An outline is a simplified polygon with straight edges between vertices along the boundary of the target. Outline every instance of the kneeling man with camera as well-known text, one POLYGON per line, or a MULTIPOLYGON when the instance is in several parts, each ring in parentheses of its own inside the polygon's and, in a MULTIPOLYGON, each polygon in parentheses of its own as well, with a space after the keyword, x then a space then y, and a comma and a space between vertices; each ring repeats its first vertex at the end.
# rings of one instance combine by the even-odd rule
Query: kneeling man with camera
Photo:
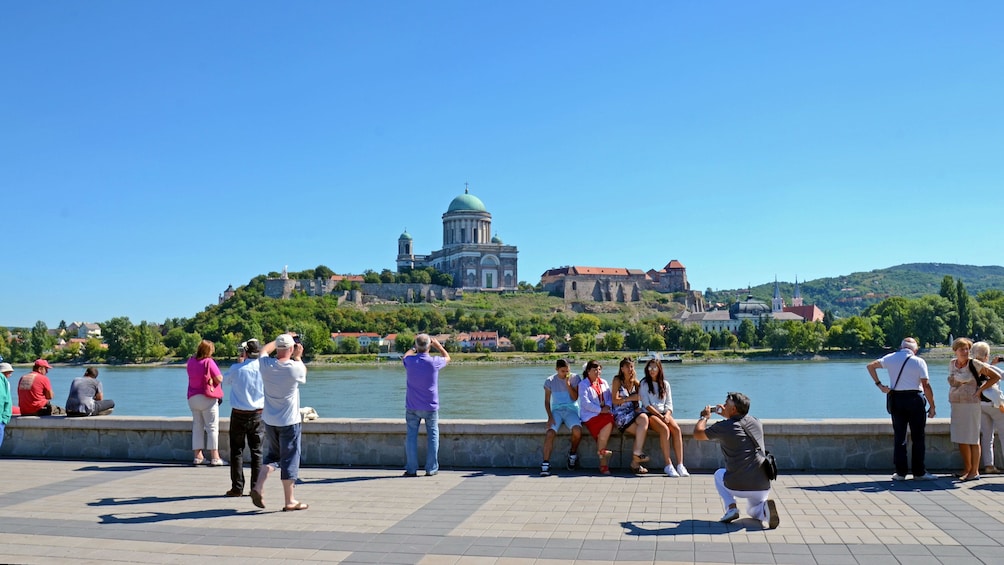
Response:
POLYGON ((763 467, 765 457, 763 453, 763 430, 759 419, 749 415, 750 399, 740 392, 729 392, 724 404, 704 407, 694 429, 693 437, 697 440, 713 440, 719 443, 726 462, 725 467, 717 470, 714 476, 716 486, 726 511, 719 522, 728 523, 740 518, 736 502, 737 497, 747 501, 747 514, 772 529, 777 528, 780 521, 775 502, 768 498, 770 494, 770 481, 763 467), (726 418, 710 426, 707 425, 713 411, 726 418))

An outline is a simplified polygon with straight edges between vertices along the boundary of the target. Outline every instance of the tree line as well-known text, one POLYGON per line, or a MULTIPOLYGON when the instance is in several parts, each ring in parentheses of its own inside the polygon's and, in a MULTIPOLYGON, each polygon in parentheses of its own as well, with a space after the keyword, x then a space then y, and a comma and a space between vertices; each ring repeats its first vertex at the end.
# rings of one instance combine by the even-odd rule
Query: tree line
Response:
MULTIPOLYGON (((202 338, 215 341, 218 357, 235 357, 239 343, 252 337, 267 340, 289 330, 301 335, 307 356, 375 352, 375 347, 363 348, 351 337, 336 345, 330 334, 337 332, 370 332, 383 336, 397 334, 397 351, 405 351, 416 333, 447 334, 476 331, 496 331, 520 351, 573 351, 672 350, 687 351, 767 349, 779 354, 814 354, 826 349, 868 351, 897 347, 903 337, 914 336, 923 347, 948 342, 952 336, 969 336, 995 343, 1004 343, 1004 292, 994 289, 970 297, 963 282, 946 275, 938 294, 915 298, 891 297, 869 307, 860 315, 837 319, 828 313, 822 322, 779 322, 767 317, 757 321, 743 320, 734 334, 726 330, 705 332, 697 324, 683 324, 669 315, 655 313, 636 321, 622 314, 597 314, 562 312, 516 316, 500 310, 485 311, 467 307, 459 302, 399 306, 381 310, 366 310, 348 305, 339 306, 334 296, 310 297, 298 293, 287 301, 264 297, 264 275, 252 280, 222 304, 212 306, 190 318, 168 319, 163 324, 133 323, 126 317, 117 317, 101 323, 104 342, 95 338, 56 350, 56 339, 41 320, 30 329, 14 330, 0 329, 0 355, 12 362, 28 362, 41 356, 57 361, 137 363, 192 356, 202 338), (545 335, 546 339, 530 338, 545 335)), ((445 347, 456 352, 460 345, 450 341, 445 347)))

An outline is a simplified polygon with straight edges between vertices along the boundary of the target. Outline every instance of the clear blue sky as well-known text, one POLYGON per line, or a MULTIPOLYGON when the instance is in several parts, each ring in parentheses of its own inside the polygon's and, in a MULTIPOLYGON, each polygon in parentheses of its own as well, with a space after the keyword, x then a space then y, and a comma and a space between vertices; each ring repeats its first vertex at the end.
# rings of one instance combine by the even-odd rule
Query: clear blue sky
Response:
POLYGON ((130 318, 134 323, 192 316, 214 302, 227 285, 241 286, 260 273, 328 266, 340 274, 394 268, 397 236, 407 227, 420 254, 441 248, 441 215, 467 182, 493 215, 493 228, 505 242, 520 247, 519 278, 535 284, 544 270, 566 264, 654 269, 678 258, 695 289, 740 287, 774 280, 808 280, 912 262, 1000 264, 998 223, 1004 200, 1004 5, 999 2, 362 2, 19 2, 0 3, 0 219, 6 229, 0 275, 0 326, 130 318))

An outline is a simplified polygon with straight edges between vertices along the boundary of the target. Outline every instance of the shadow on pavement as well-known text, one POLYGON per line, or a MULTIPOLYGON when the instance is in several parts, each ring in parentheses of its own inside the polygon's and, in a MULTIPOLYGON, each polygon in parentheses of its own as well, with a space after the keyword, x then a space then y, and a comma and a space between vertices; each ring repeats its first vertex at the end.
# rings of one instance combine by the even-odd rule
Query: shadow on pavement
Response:
POLYGON ((642 537, 651 536, 663 536, 684 535, 688 536, 696 534, 715 535, 723 535, 740 530, 761 531, 766 529, 760 521, 745 517, 728 524, 719 523, 715 520, 683 520, 678 522, 666 521, 629 521, 621 522, 625 534, 642 537))
POLYGON ((95 471, 118 472, 126 472, 147 470, 164 467, 164 465, 116 465, 110 466, 91 465, 75 469, 75 471, 95 471))
POLYGON ((890 479, 835 483, 824 485, 797 486, 789 488, 819 492, 864 492, 868 493, 879 492, 929 492, 958 489, 958 486, 948 477, 942 477, 937 480, 923 481, 914 480, 894 481, 890 479))
POLYGON ((145 513, 136 516, 124 517, 114 514, 103 515, 99 516, 100 520, 99 524, 142 524, 155 523, 174 520, 197 519, 215 518, 242 515, 252 515, 261 513, 259 510, 239 512, 233 509, 213 509, 209 510, 205 510, 175 513, 176 514, 164 513, 145 513))
POLYGON ((153 496, 125 498, 103 498, 96 501, 87 503, 88 506, 113 506, 143 504, 165 503, 183 501, 202 499, 212 499, 223 498, 223 496, 214 496, 202 495, 200 496, 157 497, 153 496))

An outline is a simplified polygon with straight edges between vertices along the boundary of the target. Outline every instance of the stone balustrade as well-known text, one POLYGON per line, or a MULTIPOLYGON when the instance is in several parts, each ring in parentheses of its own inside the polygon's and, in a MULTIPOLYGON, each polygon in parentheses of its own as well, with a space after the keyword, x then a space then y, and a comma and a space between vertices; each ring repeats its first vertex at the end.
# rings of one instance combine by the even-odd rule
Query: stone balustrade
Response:
MULTIPOLYGON (((15 417, 8 424, 0 455, 13 457, 191 462, 191 418, 106 416, 82 418, 48 417, 15 417)), ((892 428, 889 419, 863 419, 859 420, 763 420, 768 449, 774 454, 782 471, 892 471, 892 428)), ((443 468, 534 468, 540 464, 545 422, 514 420, 444 420, 440 422, 440 463, 443 468)), ((303 423, 302 463, 306 465, 404 467, 404 419, 321 419, 303 423)), ((962 468, 956 445, 950 443, 948 419, 934 419, 926 427, 928 468, 943 470, 962 468)), ((693 420, 680 420, 685 437, 686 464, 691 470, 706 471, 718 468, 723 460, 716 443, 692 440, 693 420)), ((608 447, 616 452, 610 465, 624 468, 629 462, 633 437, 622 438, 615 432, 608 447)), ((579 450, 582 468, 597 467, 596 445, 586 430, 579 450)), ((557 470, 562 468, 570 437, 563 431, 556 441, 552 461, 557 470)), ((650 466, 656 472, 663 463, 655 434, 650 432, 645 449, 653 457, 650 466)), ((223 457, 228 457, 228 418, 220 419, 220 450, 223 457)), ((420 461, 424 461, 424 430, 419 439, 420 461)), ((998 447, 997 461, 1003 461, 998 447)))

